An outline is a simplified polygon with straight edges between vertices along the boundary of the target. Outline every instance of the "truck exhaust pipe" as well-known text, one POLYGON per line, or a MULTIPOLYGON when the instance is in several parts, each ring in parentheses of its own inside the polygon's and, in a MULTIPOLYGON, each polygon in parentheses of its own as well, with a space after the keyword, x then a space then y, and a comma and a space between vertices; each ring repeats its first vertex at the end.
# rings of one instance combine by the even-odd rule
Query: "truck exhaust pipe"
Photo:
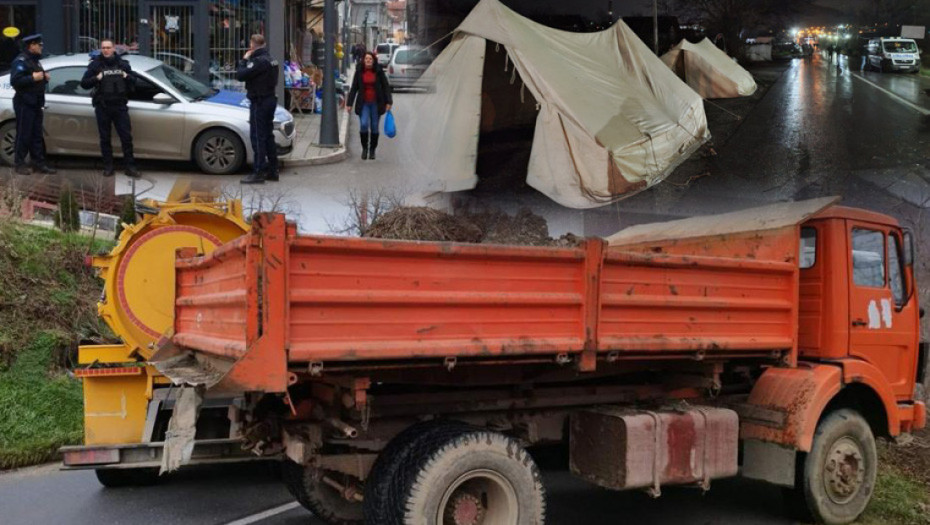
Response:
POLYGON ((337 431, 343 437, 351 439, 358 437, 358 430, 354 427, 337 418, 328 418, 327 423, 337 431))

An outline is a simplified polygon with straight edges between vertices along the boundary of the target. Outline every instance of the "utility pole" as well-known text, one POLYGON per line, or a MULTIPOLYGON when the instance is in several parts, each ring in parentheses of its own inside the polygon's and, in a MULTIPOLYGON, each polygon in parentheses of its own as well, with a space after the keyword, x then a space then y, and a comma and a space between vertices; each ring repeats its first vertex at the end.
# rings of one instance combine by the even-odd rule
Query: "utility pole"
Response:
POLYGON ((350 49, 348 41, 348 23, 350 8, 349 4, 350 0, 343 0, 343 20, 342 39, 344 56, 343 57, 343 71, 348 71, 350 56, 350 49))
POLYGON ((653 4, 654 10, 653 9, 654 33, 654 51, 657 56, 659 53, 659 45, 658 14, 658 9, 657 0, 653 0, 653 4))
POLYGON ((325 0, 324 7, 324 49, 325 55, 323 77, 323 101, 319 145, 327 147, 339 147, 339 133, 336 114, 337 110, 335 91, 335 71, 336 67, 335 54, 335 44, 337 33, 337 25, 335 0, 325 0))

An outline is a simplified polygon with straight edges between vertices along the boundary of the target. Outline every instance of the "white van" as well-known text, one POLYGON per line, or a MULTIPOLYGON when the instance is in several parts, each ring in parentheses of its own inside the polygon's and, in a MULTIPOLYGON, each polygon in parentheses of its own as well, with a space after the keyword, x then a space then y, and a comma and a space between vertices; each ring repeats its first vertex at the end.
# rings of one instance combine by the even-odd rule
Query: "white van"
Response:
POLYGON ((399 46, 399 44, 391 42, 377 44, 376 51, 377 59, 379 64, 386 67, 390 62, 394 52, 399 46))
POLYGON ((920 69, 920 51, 915 40, 897 37, 889 38, 876 38, 869 41, 868 50, 868 66, 884 72, 901 71, 912 73, 917 73, 920 69))

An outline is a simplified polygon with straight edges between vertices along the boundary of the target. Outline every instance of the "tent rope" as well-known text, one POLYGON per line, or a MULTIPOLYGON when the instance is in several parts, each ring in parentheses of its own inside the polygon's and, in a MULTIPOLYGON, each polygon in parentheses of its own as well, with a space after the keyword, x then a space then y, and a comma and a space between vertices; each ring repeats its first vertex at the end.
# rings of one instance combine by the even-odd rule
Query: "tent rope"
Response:
POLYGON ((455 30, 453 30, 436 40, 432 43, 426 46, 423 50, 427 50, 451 36, 455 34, 455 30))
POLYGON ((721 110, 731 115, 737 119, 735 120, 742 120, 741 116, 709 100, 705 99, 704 102, 721 110))
POLYGON ((522 104, 526 103, 525 102, 524 97, 524 93, 525 83, 521 81, 520 95, 521 103, 522 104))

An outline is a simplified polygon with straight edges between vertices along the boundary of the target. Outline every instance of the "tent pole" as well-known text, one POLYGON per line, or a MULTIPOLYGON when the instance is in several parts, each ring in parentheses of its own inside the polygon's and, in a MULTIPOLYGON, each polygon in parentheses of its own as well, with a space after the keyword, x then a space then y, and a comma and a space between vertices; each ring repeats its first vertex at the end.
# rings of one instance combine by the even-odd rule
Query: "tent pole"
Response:
POLYGON ((659 44, 658 15, 658 11, 657 0, 653 0, 653 5, 654 37, 654 51, 657 56, 659 53, 659 44))

